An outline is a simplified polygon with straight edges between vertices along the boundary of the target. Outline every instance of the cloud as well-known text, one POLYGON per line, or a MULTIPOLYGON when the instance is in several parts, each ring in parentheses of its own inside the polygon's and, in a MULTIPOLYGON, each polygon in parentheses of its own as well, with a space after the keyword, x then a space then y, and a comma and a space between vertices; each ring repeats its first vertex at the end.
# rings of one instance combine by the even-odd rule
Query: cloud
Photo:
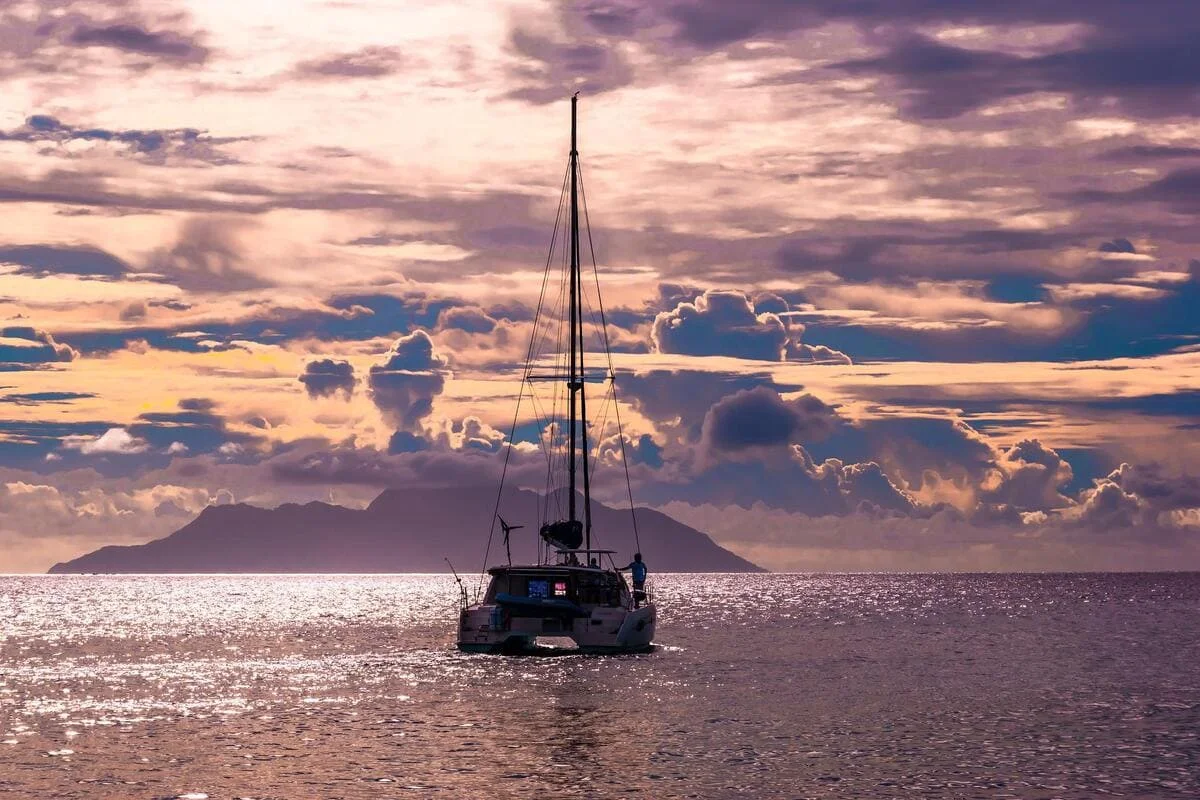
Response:
POLYGON ((770 313, 757 314, 745 295, 737 291, 708 290, 691 302, 682 302, 671 311, 659 313, 655 318, 652 329, 652 339, 658 352, 691 355, 721 355, 769 361, 780 361, 789 336, 784 324, 777 315, 770 313))
POLYGON ((125 306, 121 311, 119 316, 122 321, 129 322, 141 320, 145 318, 147 314, 146 305, 143 301, 136 301, 125 306))
POLYGON ((147 442, 134 436, 125 428, 114 427, 97 437, 66 437, 63 442, 63 448, 71 450, 77 450, 85 455, 131 455, 143 453, 149 448, 147 442))
POLYGON ((654 422, 658 430, 666 436, 696 442, 700 439, 702 424, 712 406, 723 398, 738 391, 764 387, 782 391, 795 388, 776 384, 768 373, 732 374, 689 369, 670 370, 656 369, 648 371, 619 375, 618 382, 620 396, 632 405, 638 412, 654 422))
POLYGON ((195 161, 216 165, 228 165, 241 163, 221 149, 228 145, 253 140, 253 137, 215 137, 195 128, 163 129, 115 129, 69 125, 50 115, 34 115, 27 118, 23 126, 7 131, 0 132, 0 140, 66 145, 80 142, 111 143, 124 146, 126 152, 150 163, 163 164, 178 161, 195 161))
POLYGON ((994 505, 1007 505, 1020 512, 1061 508, 1070 505, 1073 501, 1062 494, 1062 489, 1073 480, 1073 472, 1070 464, 1055 451, 1035 439, 1027 439, 999 452, 995 460, 996 471, 982 482, 981 500, 994 505))
POLYGON ((443 448, 455 450, 473 450, 490 453, 499 452, 503 447, 506 435, 474 416, 469 416, 460 421, 452 421, 438 434, 437 441, 443 448))
POLYGON ((10 326, 0 328, 0 364, 31 365, 71 361, 78 357, 78 352, 68 345, 58 343, 50 333, 29 326, 10 326))
POLYGON ((50 274, 66 274, 86 276, 118 277, 130 271, 129 265, 122 260, 103 250, 88 246, 65 246, 38 244, 0 247, 0 263, 18 264, 17 274, 45 275, 50 274))
POLYGON ((491 333, 496 327, 497 321, 479 308, 467 307, 453 307, 445 310, 439 315, 438 324, 439 329, 455 329, 470 333, 491 333))
MULTIPOLYGON (((852 359, 844 353, 829 347, 802 343, 805 325, 784 321, 791 308, 786 300, 775 294, 760 294, 753 301, 742 292, 726 290, 707 290, 691 301, 679 302, 673 310, 657 313, 651 329, 651 338, 658 352, 705 356, 720 355, 771 361, 785 360, 829 364, 852 364, 852 359)), ((673 289, 660 286, 660 296, 667 298, 674 295, 673 289)))
POLYGON ((509 79, 519 87, 507 92, 507 97, 540 105, 560 101, 577 91, 592 97, 625 86, 633 81, 633 71, 618 47, 603 37, 577 37, 564 40, 552 35, 542 34, 519 25, 510 34, 509 47, 520 61, 509 69, 509 79))
POLYGON ((74 29, 67 39, 69 43, 83 47, 100 47, 143 56, 154 56, 163 61, 179 65, 201 65, 207 60, 210 50, 198 42, 196 35, 163 30, 153 31, 137 24, 121 23, 97 26, 85 24, 74 29))
POLYGON ((1115 148, 1102 154, 1103 158, 1110 160, 1129 160, 1140 161, 1147 160, 1200 158, 1200 147, 1177 146, 1171 145, 1134 145, 1123 147, 1115 148))
POLYGON ((351 52, 337 53, 303 61, 297 64, 291 72, 295 77, 311 80, 341 80, 349 78, 377 78, 390 76, 398 72, 405 60, 400 50, 394 47, 370 46, 351 52))
POLYGON ((89 399, 98 396, 93 393, 47 391, 43 392, 20 393, 0 395, 0 403, 9 403, 20 405, 33 406, 44 403, 69 403, 79 399, 89 399))
POLYGON ((1118 238, 1104 242, 1097 248, 1099 252, 1118 254, 1133 254, 1137 253, 1136 247, 1127 239, 1123 238, 1118 238))
POLYGON ((898 83, 901 108, 907 116, 922 120, 945 120, 1000 100, 1040 92, 1068 93, 1078 103, 1101 109, 1105 100, 1116 99, 1142 115, 1172 116, 1178 109, 1195 103, 1200 86, 1200 31, 1187 30, 1140 38, 1092 38, 1075 47, 1032 56, 952 46, 920 35, 908 34, 881 55, 835 63, 830 68, 852 74, 886 75, 898 83))
POLYGON ((348 362, 331 359, 318 359, 307 363, 303 372, 297 379, 305 385, 308 395, 312 398, 337 396, 340 392, 347 400, 351 396, 356 382, 354 375, 353 365, 348 362))
POLYGON ((736 454, 742 451, 775 448, 817 440, 826 437, 833 431, 837 416, 836 411, 811 394, 805 394, 790 400, 785 400, 776 392, 764 386, 752 389, 739 391, 720 400, 709 409, 702 426, 702 449, 715 454, 736 454))
POLYGON ((269 285, 268 281, 250 267, 245 256, 243 235, 254 226, 247 219, 237 217, 197 216, 186 219, 180 227, 175 242, 171 247, 158 250, 149 257, 146 267, 149 271, 163 275, 181 288, 202 291, 229 291, 259 288, 269 285))
POLYGON ((448 451, 427 449, 386 453, 375 449, 344 445, 282 455, 270 461, 271 476, 278 482, 306 485, 351 485, 375 487, 448 486, 493 486, 499 478, 501 463, 493 454, 476 450, 448 451))
POLYGON ((422 420, 432 412, 432 400, 443 391, 448 372, 448 361, 434 351, 433 341, 425 331, 419 329, 396 340, 382 364, 372 366, 369 371, 368 382, 372 399, 388 421, 398 429, 413 432, 418 430, 422 420))

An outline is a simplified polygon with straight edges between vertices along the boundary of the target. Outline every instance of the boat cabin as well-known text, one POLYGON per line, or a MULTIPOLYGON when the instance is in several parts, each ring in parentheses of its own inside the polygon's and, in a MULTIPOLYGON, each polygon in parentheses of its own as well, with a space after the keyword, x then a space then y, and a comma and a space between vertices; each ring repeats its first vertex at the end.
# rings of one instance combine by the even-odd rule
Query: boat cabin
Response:
POLYGON ((494 567, 488 570, 492 578, 483 602, 485 604, 504 602, 510 598, 522 598, 545 607, 549 603, 572 604, 579 607, 627 607, 632 599, 624 577, 615 571, 593 567, 563 565, 559 566, 510 566, 494 567))

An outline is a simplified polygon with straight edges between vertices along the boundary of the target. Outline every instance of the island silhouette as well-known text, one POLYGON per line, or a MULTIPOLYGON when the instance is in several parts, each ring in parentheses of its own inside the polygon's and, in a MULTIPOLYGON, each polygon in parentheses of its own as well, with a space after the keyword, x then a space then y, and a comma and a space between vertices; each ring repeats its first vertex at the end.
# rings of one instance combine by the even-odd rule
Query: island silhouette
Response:
MULTIPOLYGON (((448 572, 448 558, 460 572, 476 572, 483 563, 496 497, 495 490, 453 488, 406 488, 385 490, 363 510, 326 503, 286 504, 270 509, 240 503, 205 507, 195 519, 168 536, 140 545, 106 546, 72 560, 56 564, 48 571, 53 574, 80 573, 353 573, 448 572)), ((628 562, 638 546, 651 569, 658 572, 764 572, 762 568, 717 545, 708 535, 650 508, 636 508, 638 541, 634 536, 631 514, 593 501, 594 542, 613 551, 618 566, 628 562)), ((512 533, 513 563, 531 563, 536 559, 537 513, 546 499, 531 490, 505 490, 499 510, 512 524, 525 523, 525 529, 512 533)), ((505 554, 500 525, 496 524, 487 563, 504 563, 505 554)))

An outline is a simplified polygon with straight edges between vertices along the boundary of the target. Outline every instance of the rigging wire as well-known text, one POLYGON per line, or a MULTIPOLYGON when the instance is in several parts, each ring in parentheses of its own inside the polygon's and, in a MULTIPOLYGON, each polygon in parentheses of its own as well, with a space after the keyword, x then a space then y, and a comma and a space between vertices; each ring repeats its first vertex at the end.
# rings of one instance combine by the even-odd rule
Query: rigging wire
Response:
POLYGON ((640 539, 629 473, 629 466, 626 454, 625 439, 619 413, 619 404, 616 391, 616 374, 614 369, 603 304, 594 249, 582 172, 582 167, 577 165, 579 172, 578 180, 584 213, 585 224, 602 323, 601 328, 609 366, 610 380, 622 460, 625 476, 632 524, 637 552, 641 552, 640 539))
POLYGON ((484 577, 487 573, 487 563, 495 533, 496 524, 499 517, 499 509, 503 493, 504 484, 513 448, 513 439, 519 417, 520 407, 531 366, 531 358, 535 344, 537 322, 542 308, 549 275, 549 267, 553 256, 554 244, 557 239, 561 218, 569 171, 569 167, 564 173, 563 184, 560 190, 560 197, 544 274, 534 321, 534 329, 532 333, 525 366, 518 392, 517 400, 505 455, 491 523, 477 590, 477 596, 482 593, 484 577))

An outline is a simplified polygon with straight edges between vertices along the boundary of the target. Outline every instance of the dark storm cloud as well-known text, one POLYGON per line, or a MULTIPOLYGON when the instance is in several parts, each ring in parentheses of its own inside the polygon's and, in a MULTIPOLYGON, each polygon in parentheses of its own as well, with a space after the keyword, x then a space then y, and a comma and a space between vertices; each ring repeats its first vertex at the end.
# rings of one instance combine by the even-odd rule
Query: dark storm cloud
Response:
POLYGON ((1128 239, 1122 238, 1117 238, 1110 241, 1104 242, 1097 248, 1099 252, 1133 254, 1137 252, 1135 247, 1128 239))
POLYGON ((737 453, 742 451, 804 443, 825 438, 833 431, 837 418, 835 410, 809 393, 786 401, 776 392, 763 386, 752 389, 739 391, 720 400, 709 409, 702 426, 701 448, 707 451, 719 454, 737 453))
POLYGON ((16 365, 33 365, 72 361, 79 355, 70 345, 60 343, 48 332, 27 326, 9 326, 0 328, 0 363, 16 365))
POLYGON ((102 47, 144 56, 153 56, 161 60, 178 64, 196 65, 203 64, 209 56, 209 49, 199 42, 196 34, 162 30, 150 30, 138 24, 127 23, 97 26, 85 24, 75 28, 66 39, 71 44, 83 47, 102 47))
POLYGON ((395 341, 383 364, 370 367, 368 379, 372 399, 387 419, 400 430, 418 431, 422 420, 431 413, 433 399, 443 391, 448 370, 447 361, 434 351, 433 342, 425 331, 418 330, 395 341))
POLYGON ((98 248, 86 246, 64 246, 37 244, 0 247, 0 262, 19 265, 18 274, 71 274, 85 276, 117 277, 131 270, 129 265, 117 257, 98 248))
POLYGON ((370 46, 353 52, 339 53, 300 62, 294 68, 292 73, 295 77, 312 80, 340 80, 348 78, 378 78, 392 75, 399 71, 404 62, 404 57, 398 48, 390 47, 370 46))
POLYGON ((683 439, 694 442, 699 440, 703 421, 712 406, 726 396, 744 390, 765 387, 781 391, 795 390, 800 387, 776 384, 768 373, 755 373, 738 375, 691 370, 654 370, 646 372, 618 375, 617 385, 621 397, 631 403, 637 411, 664 429, 677 429, 683 439))
POLYGON ((307 363, 303 372, 298 379, 305 387, 310 397, 330 397, 340 394, 349 399, 356 383, 353 367, 349 362, 331 359, 318 359, 307 363))
POLYGON ((387 452, 391 454, 398 454, 424 451, 430 449, 431 445, 428 439, 408 431, 398 430, 390 437, 387 452))

